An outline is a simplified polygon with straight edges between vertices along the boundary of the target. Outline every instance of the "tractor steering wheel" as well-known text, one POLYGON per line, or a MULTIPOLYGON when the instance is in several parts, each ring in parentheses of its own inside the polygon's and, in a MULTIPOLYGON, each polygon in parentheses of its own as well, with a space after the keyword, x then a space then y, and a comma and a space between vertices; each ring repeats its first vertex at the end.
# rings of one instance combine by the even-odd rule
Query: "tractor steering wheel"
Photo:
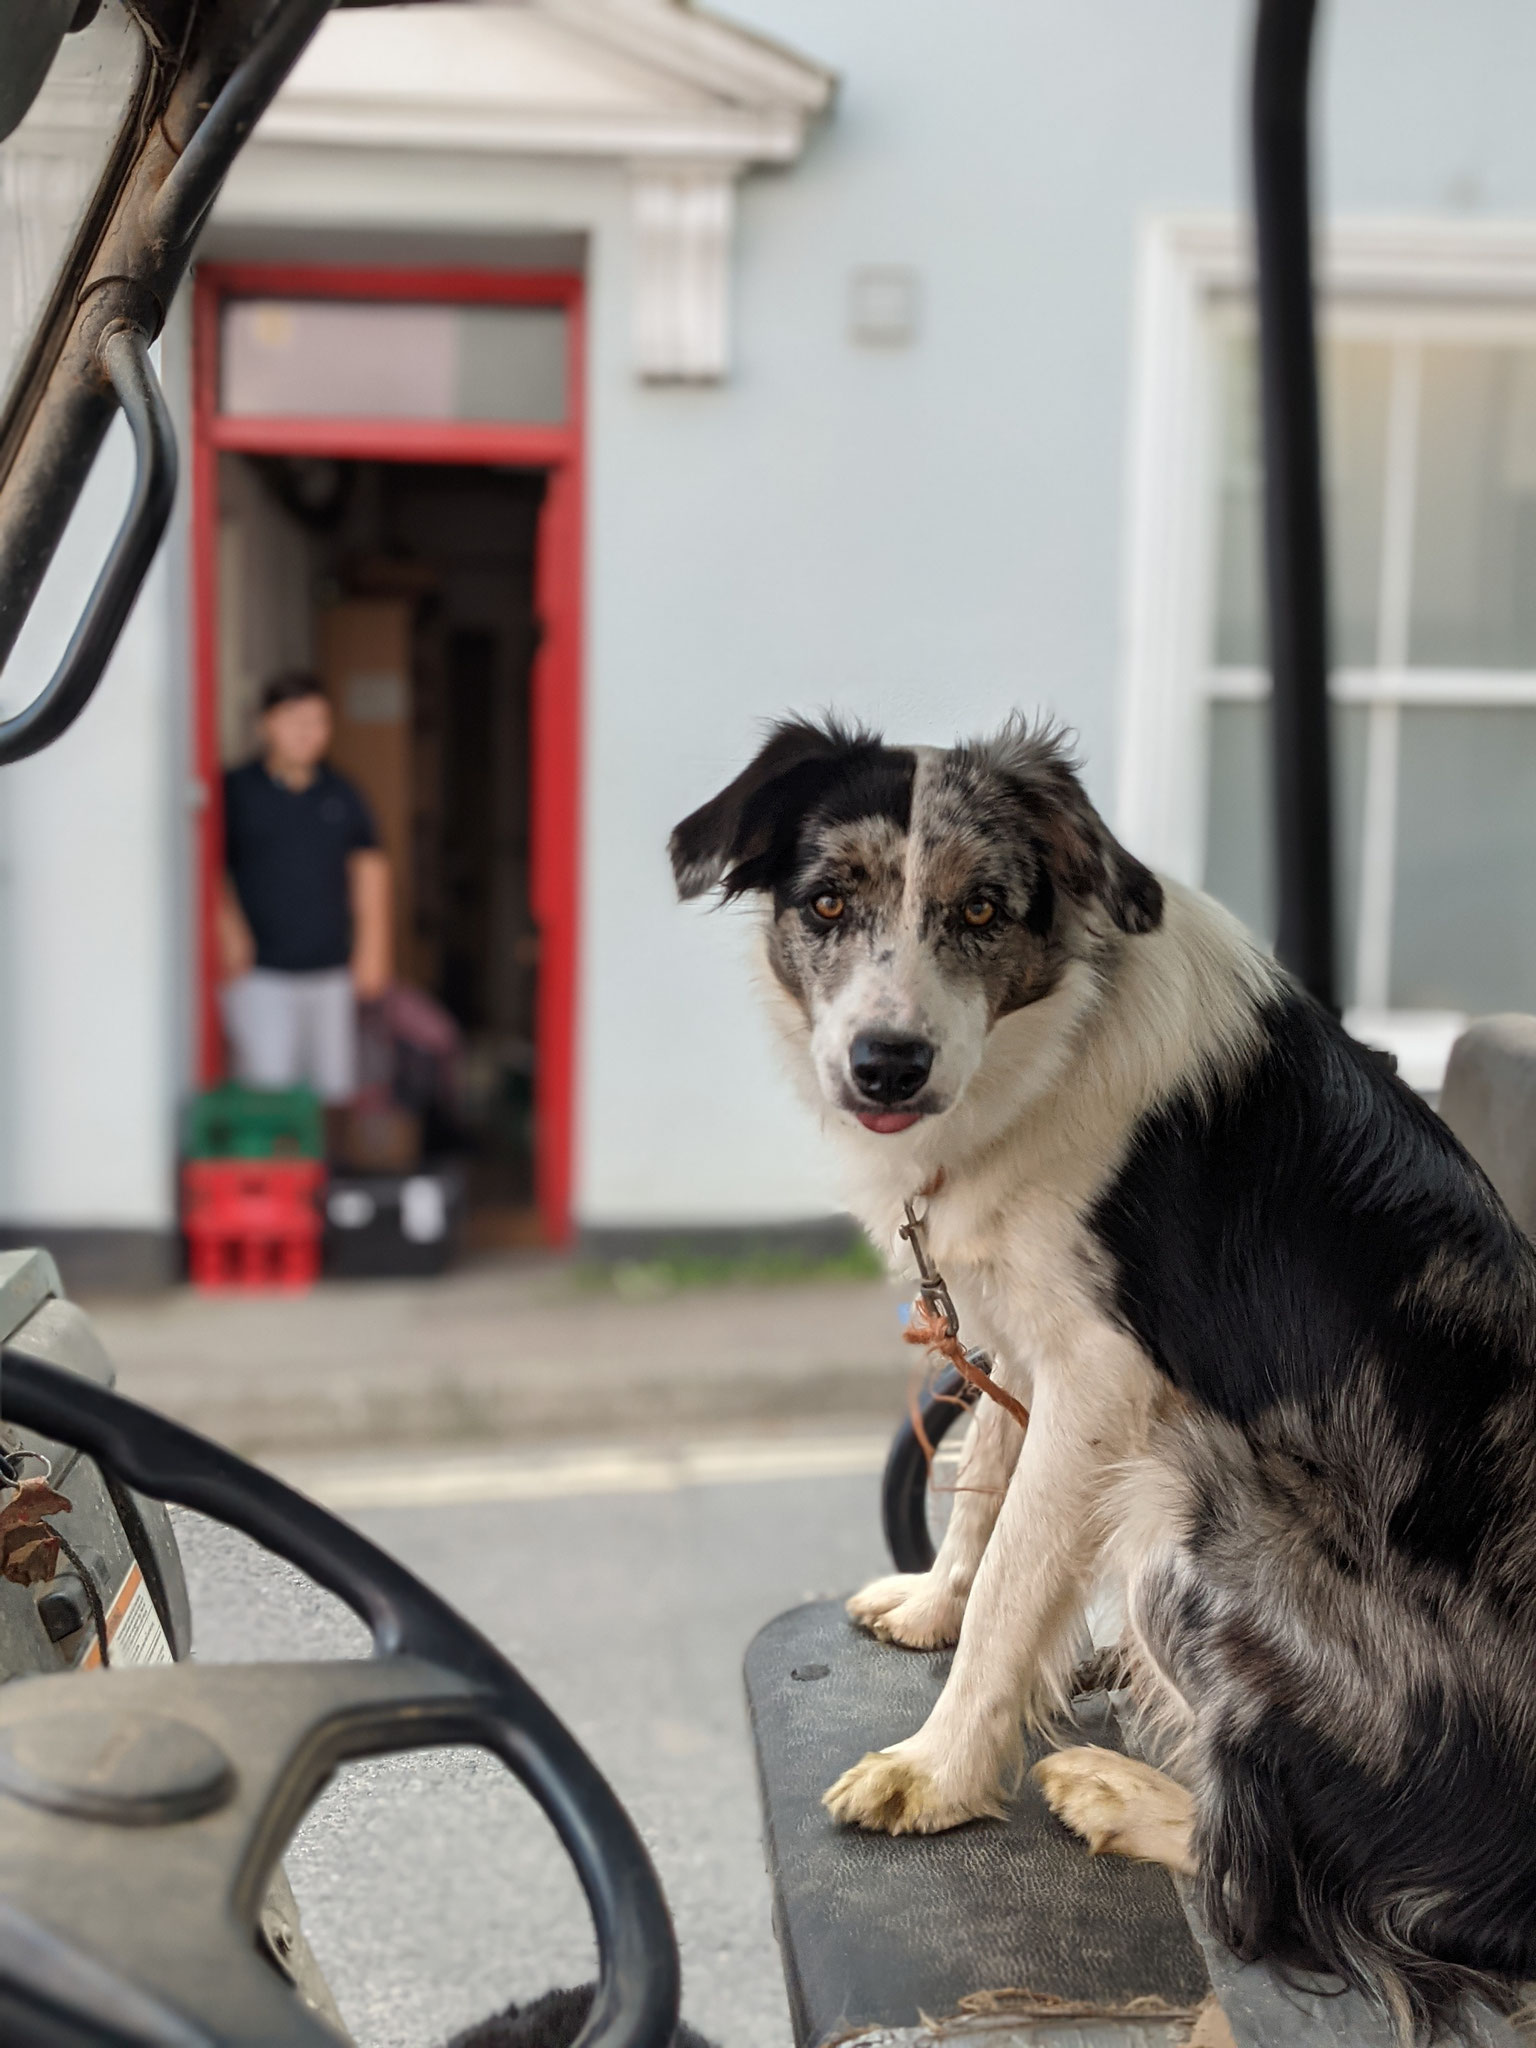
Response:
POLYGON ((371 1629, 373 1658, 312 1664, 140 1667, 32 1678, 0 1688, 0 1782, 7 1852, 0 1874, 0 2039, 18 2044, 105 2042, 159 2048, 258 2042, 292 2048, 335 2048, 335 2039, 258 1952, 254 1928, 267 1883, 292 1830, 340 1761, 448 1743, 473 1743, 498 1754, 543 1808, 576 1869, 592 1915, 599 1954, 598 1992, 576 2048, 670 2048, 679 2014, 679 1965, 670 1917, 651 1861, 621 1803, 570 1732, 491 1644, 387 1554, 308 1499, 214 1443, 99 1385, 7 1346, 0 1350, 0 1411, 7 1421, 77 1446, 127 1485, 240 1530, 341 1598, 371 1629))

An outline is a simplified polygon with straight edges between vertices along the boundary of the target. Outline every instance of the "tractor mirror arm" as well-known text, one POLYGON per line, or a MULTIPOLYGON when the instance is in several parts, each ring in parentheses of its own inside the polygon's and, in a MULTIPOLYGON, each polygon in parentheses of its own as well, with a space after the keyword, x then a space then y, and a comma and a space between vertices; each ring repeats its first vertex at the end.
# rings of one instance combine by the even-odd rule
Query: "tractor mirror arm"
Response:
POLYGON ((253 36, 251 0, 205 0, 185 61, 158 80, 141 116, 138 152, 113 178, 120 180, 107 227, 65 281, 70 293, 49 316, 0 423, 0 663, 9 657, 88 476, 115 410, 122 408, 134 437, 137 466, 132 502, 56 674, 33 700, 0 725, 0 766, 50 745, 79 717, 101 678, 165 531, 175 491, 176 455, 173 427, 147 355, 187 268, 196 236, 229 168, 333 0, 276 0, 253 36))
POLYGON ((149 356, 150 338, 141 327, 126 323, 109 328, 99 347, 99 360, 133 436, 136 466, 132 496, 120 528, 68 646, 51 680, 23 709, 0 722, 0 767, 42 750, 74 723, 92 696, 118 640, 164 534, 174 500, 178 461, 173 423, 149 356))

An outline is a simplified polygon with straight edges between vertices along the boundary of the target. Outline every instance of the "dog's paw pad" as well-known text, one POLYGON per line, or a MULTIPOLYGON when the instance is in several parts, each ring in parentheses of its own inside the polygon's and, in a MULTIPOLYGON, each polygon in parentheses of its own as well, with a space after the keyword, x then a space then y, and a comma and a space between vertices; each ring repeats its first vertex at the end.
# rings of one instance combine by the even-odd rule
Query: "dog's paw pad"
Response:
POLYGON ((841 1823, 892 1834, 912 1831, 925 1803, 926 1779, 903 1759, 888 1752, 870 1752, 841 1776, 822 1798, 825 1808, 841 1823))
POLYGON ((1030 1774, 1054 1814, 1096 1853, 1113 1853, 1187 1870, 1191 1867, 1189 1844, 1192 1807, 1187 1793, 1166 1776, 1137 1759, 1096 1747, 1074 1747, 1055 1753, 1035 1765, 1030 1774))
POLYGON ((995 1800, 966 1805, 944 1797, 930 1775, 896 1750, 869 1753, 843 1774, 823 1797, 823 1804, 835 1820, 844 1824, 893 1835, 943 1831, 978 1817, 998 1815, 1001 1809, 995 1800))
POLYGON ((868 1627, 924 1589, 928 1585, 930 1575, 926 1573, 898 1573, 884 1576, 867 1584, 845 1602, 845 1610, 849 1617, 859 1625, 868 1627))
POLYGON ((894 1574, 873 1582, 846 1601, 848 1617, 882 1641, 909 1648, 928 1650, 951 1646, 958 1639, 963 1603, 935 1588, 933 1573, 917 1574, 894 1574))
POLYGON ((1111 1770, 1104 1767, 1122 1761, 1113 1752, 1087 1747, 1063 1750, 1034 1765, 1031 1774, 1052 1812, 1097 1852, 1108 1850, 1127 1813, 1124 1792, 1111 1770))

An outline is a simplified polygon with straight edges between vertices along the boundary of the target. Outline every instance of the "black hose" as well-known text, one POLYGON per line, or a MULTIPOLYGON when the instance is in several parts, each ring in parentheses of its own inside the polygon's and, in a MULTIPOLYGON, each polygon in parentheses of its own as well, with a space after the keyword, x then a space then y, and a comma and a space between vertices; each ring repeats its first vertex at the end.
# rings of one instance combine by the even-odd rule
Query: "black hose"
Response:
POLYGON ((1318 385, 1314 321, 1309 174, 1308 95, 1316 0, 1259 0, 1252 70, 1252 149, 1264 459, 1265 559, 1272 694, 1272 736, 1278 895, 1277 956, 1318 1001, 1337 1014, 1328 674, 1328 620, 1318 385))
MULTIPOLYGON (((881 1506, 883 1533, 896 1570, 915 1573, 930 1570, 936 1557, 928 1522, 929 1467, 927 1454, 910 1418, 897 1429, 888 1454, 882 1482, 881 1506)), ((947 1367, 919 1398, 919 1415, 930 1446, 936 1447, 977 1398, 977 1393, 953 1367, 947 1367)))

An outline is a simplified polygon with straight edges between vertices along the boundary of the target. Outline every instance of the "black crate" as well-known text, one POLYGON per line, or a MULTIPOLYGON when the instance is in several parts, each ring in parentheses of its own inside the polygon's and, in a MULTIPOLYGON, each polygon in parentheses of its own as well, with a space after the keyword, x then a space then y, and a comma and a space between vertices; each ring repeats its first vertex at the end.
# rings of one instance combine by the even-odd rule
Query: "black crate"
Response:
POLYGON ((331 1174, 325 1195, 324 1270, 335 1278, 410 1277, 441 1273, 451 1264, 461 1242, 465 1195, 463 1169, 452 1163, 438 1163, 409 1174, 331 1174))

